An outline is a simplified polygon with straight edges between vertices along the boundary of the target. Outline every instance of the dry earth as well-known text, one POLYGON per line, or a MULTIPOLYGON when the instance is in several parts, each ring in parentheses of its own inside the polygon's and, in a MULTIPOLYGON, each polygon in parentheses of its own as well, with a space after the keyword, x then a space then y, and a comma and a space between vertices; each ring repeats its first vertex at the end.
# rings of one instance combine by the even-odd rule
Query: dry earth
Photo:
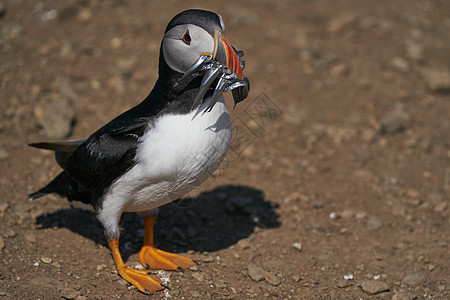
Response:
MULTIPOLYGON (((253 299, 448 299, 450 295, 449 251, 450 149, 450 1, 313 0, 297 1, 224 1, 207 4, 203 1, 96 1, 92 0, 46 1, 0 0, 0 171, 0 299, 253 299), (33 201, 28 200, 26 194, 40 187, 60 171, 51 154, 27 147, 29 142, 83 137, 144 98, 156 80, 159 46, 164 28, 173 15, 192 6, 219 12, 225 20, 228 40, 246 52, 246 73, 253 83, 250 97, 232 112, 235 137, 229 155, 218 171, 189 198, 163 208, 155 230, 159 248, 184 253, 202 263, 184 274, 171 272, 161 273, 172 289, 147 297, 118 277, 100 225, 90 208, 50 196, 33 201)), ((122 250, 129 266, 136 266, 143 228, 141 219, 132 213, 123 216, 122 250)))

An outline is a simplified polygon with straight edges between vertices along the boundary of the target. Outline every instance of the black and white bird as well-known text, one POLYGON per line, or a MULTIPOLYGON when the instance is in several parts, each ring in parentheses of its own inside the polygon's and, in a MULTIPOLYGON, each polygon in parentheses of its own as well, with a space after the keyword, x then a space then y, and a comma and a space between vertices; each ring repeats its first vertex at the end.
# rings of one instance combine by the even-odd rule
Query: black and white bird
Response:
POLYGON ((240 59, 243 53, 232 47, 224 38, 224 24, 221 16, 213 12, 201 10, 187 10, 176 15, 168 24, 161 44, 159 64, 159 77, 153 89, 143 102, 120 115, 99 129, 88 138, 62 142, 47 142, 30 144, 31 146, 55 151, 56 160, 63 170, 57 177, 46 186, 29 196, 34 199, 53 192, 71 200, 92 204, 103 227, 115 261, 118 273, 142 292, 151 294, 166 287, 156 275, 148 271, 129 268, 123 263, 118 244, 120 232, 119 221, 123 212, 137 212, 145 218, 144 244, 139 254, 140 263, 145 267, 153 269, 182 270, 196 264, 191 259, 157 249, 153 246, 153 226, 159 207, 179 198, 199 185, 220 165, 227 151, 232 135, 230 116, 221 93, 232 90, 235 104, 247 98, 250 83, 243 74, 244 62, 240 59))

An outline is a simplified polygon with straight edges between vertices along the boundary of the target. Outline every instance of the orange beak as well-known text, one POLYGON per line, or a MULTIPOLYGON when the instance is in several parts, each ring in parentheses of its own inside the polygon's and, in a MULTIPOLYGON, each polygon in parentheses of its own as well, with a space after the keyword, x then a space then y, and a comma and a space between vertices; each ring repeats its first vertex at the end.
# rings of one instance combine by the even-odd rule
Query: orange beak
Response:
POLYGON ((215 35, 215 50, 213 54, 213 58, 214 58, 220 63, 227 66, 228 69, 236 75, 239 79, 243 80, 243 71, 240 62, 239 58, 236 53, 232 46, 228 43, 222 35, 222 31, 217 31, 215 35))

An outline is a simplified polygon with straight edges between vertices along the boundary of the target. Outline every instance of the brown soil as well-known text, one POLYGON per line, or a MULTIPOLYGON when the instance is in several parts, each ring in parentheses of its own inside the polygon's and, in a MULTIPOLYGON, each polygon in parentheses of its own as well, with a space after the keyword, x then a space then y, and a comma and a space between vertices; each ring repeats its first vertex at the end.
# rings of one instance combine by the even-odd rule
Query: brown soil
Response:
MULTIPOLYGON (((1 100, 0 106, 0 299, 175 299, 249 299, 448 299, 450 295, 449 251, 450 173, 450 1, 367 1, 223 1, 207 5, 199 1, 0 1, 1 100), (161 211, 156 230, 156 239, 161 249, 183 253, 203 263, 184 274, 173 272, 162 273, 171 289, 146 297, 117 276, 100 224, 90 208, 51 196, 31 201, 25 195, 40 187, 60 171, 51 153, 27 147, 27 143, 60 137, 75 138, 83 137, 144 98, 156 80, 159 46, 164 28, 172 16, 184 9, 199 6, 220 13, 226 22, 228 40, 245 51, 246 73, 252 84, 251 95, 232 112, 235 137, 227 158, 215 175, 192 194, 195 198, 167 205, 161 211)), ((124 214, 121 250, 130 266, 137 266, 143 223, 135 214, 124 214)))

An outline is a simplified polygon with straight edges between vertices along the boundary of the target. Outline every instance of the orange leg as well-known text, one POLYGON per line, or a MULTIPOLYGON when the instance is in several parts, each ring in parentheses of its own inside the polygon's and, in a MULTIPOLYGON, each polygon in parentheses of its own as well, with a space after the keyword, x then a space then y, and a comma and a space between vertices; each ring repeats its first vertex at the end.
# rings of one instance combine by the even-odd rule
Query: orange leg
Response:
POLYGON ((108 242, 110 246, 116 266, 117 270, 121 277, 129 282, 138 288, 142 292, 148 294, 152 294, 157 291, 162 290, 165 288, 161 281, 159 277, 145 270, 138 270, 126 267, 120 253, 118 244, 118 240, 110 240, 108 242))
POLYGON ((150 217, 145 217, 144 244, 142 248, 139 253, 139 260, 141 264, 147 268, 156 269, 172 270, 176 270, 183 271, 184 269, 188 269, 192 266, 197 264, 192 260, 183 256, 163 251, 154 247, 153 245, 154 237, 153 232, 154 228, 154 224, 156 217, 152 216, 150 217))

